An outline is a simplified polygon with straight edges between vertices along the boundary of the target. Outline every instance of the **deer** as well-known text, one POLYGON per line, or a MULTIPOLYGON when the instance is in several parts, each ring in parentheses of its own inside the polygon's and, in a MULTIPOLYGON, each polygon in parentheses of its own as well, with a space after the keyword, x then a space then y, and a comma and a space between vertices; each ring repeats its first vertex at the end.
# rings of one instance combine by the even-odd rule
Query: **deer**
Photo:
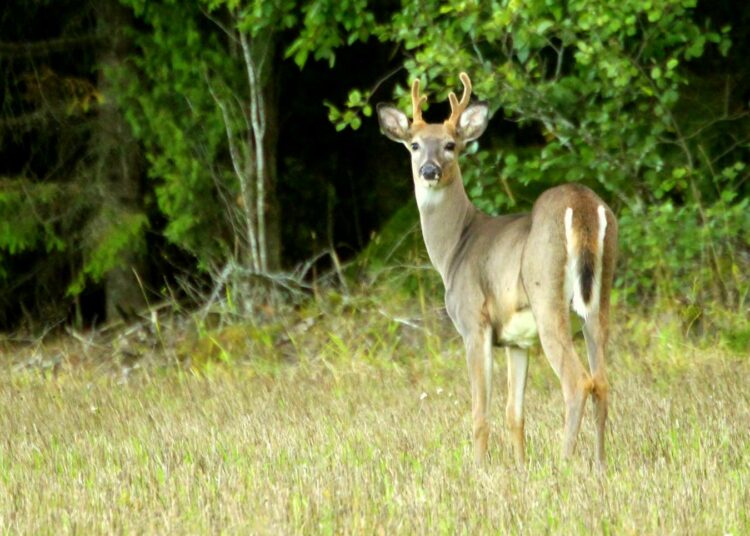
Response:
POLYGON ((390 139, 404 145, 410 151, 413 183, 423 238, 430 261, 440 275, 445 289, 445 309, 464 344, 471 394, 472 441, 475 461, 483 466, 488 458, 489 412, 491 400, 494 346, 505 347, 507 366, 507 388, 506 421, 518 466, 525 464, 524 397, 528 370, 529 348, 538 342, 561 384, 564 403, 564 419, 561 453, 563 461, 572 457, 588 396, 592 395, 596 427, 595 452, 597 468, 605 468, 605 438, 609 386, 605 370, 605 356, 609 335, 609 312, 616 257, 618 227, 614 212, 590 188, 574 183, 558 185, 543 192, 534 203, 530 213, 490 216, 481 211, 469 200, 464 187, 459 162, 461 151, 484 133, 489 121, 489 105, 483 101, 470 102, 473 84, 464 71, 459 76, 464 88, 461 100, 449 92, 450 116, 442 124, 423 121, 421 107, 428 97, 420 95, 420 79, 414 79, 411 90, 412 120, 392 103, 378 103, 377 112, 381 132, 390 139), (571 311, 581 318, 590 371, 585 370, 576 352, 571 327, 571 311))

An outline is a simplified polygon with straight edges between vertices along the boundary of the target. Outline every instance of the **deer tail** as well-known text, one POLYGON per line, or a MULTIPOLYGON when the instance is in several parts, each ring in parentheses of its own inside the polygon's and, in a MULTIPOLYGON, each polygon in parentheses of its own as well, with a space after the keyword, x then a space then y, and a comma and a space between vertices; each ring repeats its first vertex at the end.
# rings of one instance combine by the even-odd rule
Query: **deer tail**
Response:
POLYGON ((607 225, 605 206, 599 205, 596 210, 595 214, 583 209, 566 208, 565 215, 565 230, 567 259, 565 277, 565 294, 574 311, 585 320, 599 308, 603 246, 607 225))

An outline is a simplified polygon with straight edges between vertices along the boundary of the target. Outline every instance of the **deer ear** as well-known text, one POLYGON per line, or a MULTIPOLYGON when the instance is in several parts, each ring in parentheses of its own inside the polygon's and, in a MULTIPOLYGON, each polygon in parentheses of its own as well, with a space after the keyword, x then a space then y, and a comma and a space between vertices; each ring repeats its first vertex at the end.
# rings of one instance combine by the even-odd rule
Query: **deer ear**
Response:
POLYGON ((410 135, 409 121, 405 113, 392 105, 383 103, 377 104, 377 111, 381 132, 393 141, 403 142, 409 139, 410 135))
POLYGON ((483 102, 477 102, 468 106, 466 110, 461 115, 458 122, 458 133, 464 143, 472 141, 480 137, 487 127, 489 115, 489 109, 487 103, 483 102))

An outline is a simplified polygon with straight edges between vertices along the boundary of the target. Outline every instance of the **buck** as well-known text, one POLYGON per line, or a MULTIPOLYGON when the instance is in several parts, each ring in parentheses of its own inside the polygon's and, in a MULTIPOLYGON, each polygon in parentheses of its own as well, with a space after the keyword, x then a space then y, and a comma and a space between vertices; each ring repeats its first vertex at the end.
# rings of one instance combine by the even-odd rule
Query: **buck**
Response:
POLYGON ((427 97, 419 95, 419 79, 412 84, 412 122, 396 107, 381 102, 377 108, 381 131, 390 139, 402 143, 410 150, 413 180, 424 242, 430 259, 444 281, 446 311, 464 342, 471 389, 474 457, 481 464, 486 460, 489 429, 488 420, 492 383, 492 346, 506 347, 508 390, 506 418, 518 464, 524 464, 524 396, 528 366, 528 350, 538 339, 547 358, 560 381, 565 407, 562 447, 563 459, 572 456, 588 395, 593 397, 596 427, 596 457, 599 467, 605 466, 605 429, 608 407, 608 385, 605 370, 605 354, 609 331, 609 309, 617 242, 617 222, 611 210, 593 191, 579 184, 566 184, 546 190, 534 203, 531 213, 492 217, 479 211, 465 194, 458 158, 467 143, 477 139, 486 129, 490 110, 485 102, 470 103, 472 87, 468 75, 460 73, 464 89, 460 102, 454 93, 448 94, 452 114, 441 124, 425 123, 420 107, 427 97), (571 333, 571 309, 582 318, 590 371, 585 370, 576 352, 571 333))

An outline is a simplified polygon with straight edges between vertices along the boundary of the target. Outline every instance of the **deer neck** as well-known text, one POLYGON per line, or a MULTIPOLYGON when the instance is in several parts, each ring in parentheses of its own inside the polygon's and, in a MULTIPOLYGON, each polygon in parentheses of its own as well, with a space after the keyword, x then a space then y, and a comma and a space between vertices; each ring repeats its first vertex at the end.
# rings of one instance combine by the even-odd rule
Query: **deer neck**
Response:
POLYGON ((477 210, 467 197, 459 170, 457 168, 455 178, 447 185, 441 188, 430 188, 420 182, 415 183, 415 191, 420 217, 423 238, 431 261, 445 282, 447 270, 451 263, 454 252, 464 230, 473 217, 477 210))

